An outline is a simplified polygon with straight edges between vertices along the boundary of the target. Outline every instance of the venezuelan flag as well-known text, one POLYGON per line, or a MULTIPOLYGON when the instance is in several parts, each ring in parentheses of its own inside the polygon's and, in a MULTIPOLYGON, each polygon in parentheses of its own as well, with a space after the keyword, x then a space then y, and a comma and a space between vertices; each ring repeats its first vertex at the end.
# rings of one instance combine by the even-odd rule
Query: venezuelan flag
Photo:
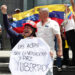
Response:
POLYGON ((66 16, 66 18, 71 19, 73 16, 73 14, 71 10, 66 16))
POLYGON ((62 22, 63 22, 64 18, 64 12, 58 11, 54 11, 50 13, 49 16, 51 19, 57 21, 59 24, 60 26, 62 22))
POLYGON ((64 16, 65 6, 62 4, 53 4, 55 5, 50 5, 40 6, 34 7, 34 8, 27 11, 22 12, 18 14, 14 14, 13 17, 14 22, 10 24, 12 25, 11 26, 14 28, 12 29, 19 33, 22 33, 24 29, 24 26, 22 24, 26 22, 26 20, 32 20, 36 22, 36 23, 41 20, 39 20, 39 14, 38 16, 39 12, 39 9, 42 8, 48 8, 50 13, 49 12, 49 17, 54 20, 58 22, 59 24, 59 25, 63 22, 64 18, 64 16))

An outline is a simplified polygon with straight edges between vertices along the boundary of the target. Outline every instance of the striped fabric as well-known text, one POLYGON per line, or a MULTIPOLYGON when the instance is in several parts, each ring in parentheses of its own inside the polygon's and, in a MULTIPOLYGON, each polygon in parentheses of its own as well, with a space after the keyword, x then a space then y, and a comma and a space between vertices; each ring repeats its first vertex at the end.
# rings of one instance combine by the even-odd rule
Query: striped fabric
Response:
POLYGON ((34 7, 34 8, 27 11, 22 12, 18 14, 14 14, 13 17, 13 21, 14 19, 13 23, 9 24, 14 28, 12 29, 19 33, 22 33, 24 29, 24 26, 22 24, 26 22, 26 20, 32 20, 36 22, 36 23, 41 20, 39 20, 39 14, 38 16, 39 12, 39 9, 42 8, 48 8, 49 10, 49 17, 54 20, 58 22, 59 24, 60 25, 63 21, 64 20, 64 16, 65 6, 62 4, 53 4, 55 5, 50 5, 40 6, 34 7))

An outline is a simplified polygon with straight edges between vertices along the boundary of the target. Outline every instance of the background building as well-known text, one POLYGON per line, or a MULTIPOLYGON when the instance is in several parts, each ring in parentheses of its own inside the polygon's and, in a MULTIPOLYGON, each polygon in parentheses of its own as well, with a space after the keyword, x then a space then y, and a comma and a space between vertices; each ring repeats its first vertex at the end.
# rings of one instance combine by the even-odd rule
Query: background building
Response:
MULTIPOLYGON (((28 10, 36 6, 44 5, 57 4, 62 4, 66 3, 66 4, 70 3, 70 0, 0 0, 0 7, 2 4, 6 4, 8 7, 8 14, 13 14, 14 12, 15 7, 16 8, 20 8, 22 12, 23 11, 28 10)), ((9 38, 3 26, 2 27, 2 49, 10 49, 10 43, 9 38)), ((3 25, 2 20, 2 16, 0 11, 0 24, 3 25)), ((1 40, 1 36, 0 38, 1 40)))

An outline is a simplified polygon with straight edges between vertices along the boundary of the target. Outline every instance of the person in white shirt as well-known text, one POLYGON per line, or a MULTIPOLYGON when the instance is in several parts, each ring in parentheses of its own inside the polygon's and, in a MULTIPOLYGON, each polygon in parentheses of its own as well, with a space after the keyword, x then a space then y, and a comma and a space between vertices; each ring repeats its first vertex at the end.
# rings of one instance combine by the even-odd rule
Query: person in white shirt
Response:
POLYGON ((37 23, 37 27, 38 31, 36 34, 37 37, 40 37, 44 39, 50 47, 53 53, 54 49, 55 51, 54 45, 55 47, 55 41, 54 43, 55 36, 56 36, 58 44, 58 50, 57 54, 60 58, 62 55, 62 43, 61 39, 60 28, 57 22, 53 20, 52 21, 49 17, 49 12, 48 8, 41 8, 39 12, 39 14, 40 22, 37 23))
POLYGON ((54 47, 54 40, 55 36, 56 36, 58 44, 58 56, 61 57, 62 55, 62 43, 61 39, 60 30, 58 23, 55 21, 50 19, 49 16, 49 10, 46 8, 41 8, 39 12, 40 20, 41 21, 37 23, 37 26, 38 32, 36 33, 38 37, 40 37, 44 39, 48 44, 51 48, 52 51, 55 50, 54 47))
POLYGON ((73 16, 72 14, 70 18, 68 17, 67 16, 68 13, 71 13, 71 11, 67 5, 65 5, 66 8, 65 13, 64 20, 62 24, 63 25, 62 28, 64 25, 66 36, 66 37, 68 44, 71 48, 73 56, 72 57, 72 64, 70 65, 75 66, 75 25, 73 16))

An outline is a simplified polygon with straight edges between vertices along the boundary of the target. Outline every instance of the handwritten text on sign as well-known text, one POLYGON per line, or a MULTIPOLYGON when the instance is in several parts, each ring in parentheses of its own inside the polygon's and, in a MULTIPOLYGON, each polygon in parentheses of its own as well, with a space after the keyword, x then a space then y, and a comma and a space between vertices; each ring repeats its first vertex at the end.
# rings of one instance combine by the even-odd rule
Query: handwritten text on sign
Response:
POLYGON ((38 38, 34 38, 32 39, 25 39, 27 40, 23 39, 13 48, 13 49, 11 53, 10 62, 10 66, 9 66, 12 73, 13 71, 16 72, 14 71, 18 72, 22 72, 26 73, 29 72, 27 73, 32 72, 30 73, 35 72, 40 72, 38 73, 43 72, 44 73, 45 72, 51 67, 52 67, 51 63, 52 65, 52 60, 50 56, 50 52, 49 54, 50 49, 48 45, 42 40, 38 38), (14 63, 15 66, 14 67, 12 66, 14 63), (49 66, 50 63, 51 66, 49 66))

